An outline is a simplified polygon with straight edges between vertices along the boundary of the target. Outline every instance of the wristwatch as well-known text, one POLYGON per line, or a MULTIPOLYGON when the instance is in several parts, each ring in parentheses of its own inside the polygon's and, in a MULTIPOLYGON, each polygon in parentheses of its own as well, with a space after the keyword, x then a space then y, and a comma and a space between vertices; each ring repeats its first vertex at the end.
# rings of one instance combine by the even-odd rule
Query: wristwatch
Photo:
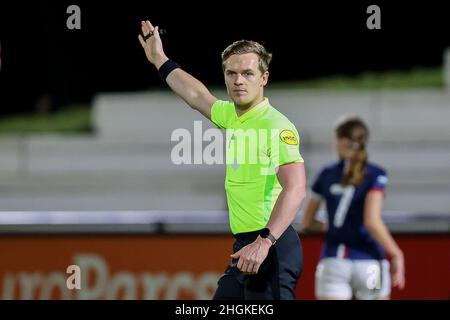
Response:
POLYGON ((273 246, 277 241, 277 240, 271 233, 269 228, 265 228, 263 229, 262 229, 259 235, 262 237, 260 238, 268 238, 272 243, 273 246))

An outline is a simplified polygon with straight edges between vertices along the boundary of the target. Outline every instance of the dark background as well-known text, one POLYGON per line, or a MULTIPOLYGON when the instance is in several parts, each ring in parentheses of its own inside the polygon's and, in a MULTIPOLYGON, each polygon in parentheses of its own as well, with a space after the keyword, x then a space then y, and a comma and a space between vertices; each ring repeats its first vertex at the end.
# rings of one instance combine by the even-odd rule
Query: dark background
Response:
POLYGON ((3 1, 0 5, 0 35, 2 68, 0 72, 0 110, 1 114, 35 111, 37 103, 45 97, 50 98, 52 111, 69 104, 89 102, 94 94, 101 91, 130 91, 164 88, 154 68, 148 63, 137 39, 141 20, 147 18, 168 32, 162 36, 166 54, 208 85, 221 85, 223 81, 221 72, 220 53, 230 42, 241 39, 251 39, 261 42, 274 54, 271 69, 271 82, 299 80, 339 74, 353 76, 365 71, 406 70, 416 67, 430 67, 441 66, 443 50, 450 45, 450 14, 443 2, 361 1, 357 2, 341 1, 318 2, 294 1, 249 2, 229 1, 199 2, 105 1, 3 1), (375 3, 381 7, 381 30, 366 29, 367 6, 375 3), (67 7, 75 3, 81 7, 81 30, 66 29, 67 7))

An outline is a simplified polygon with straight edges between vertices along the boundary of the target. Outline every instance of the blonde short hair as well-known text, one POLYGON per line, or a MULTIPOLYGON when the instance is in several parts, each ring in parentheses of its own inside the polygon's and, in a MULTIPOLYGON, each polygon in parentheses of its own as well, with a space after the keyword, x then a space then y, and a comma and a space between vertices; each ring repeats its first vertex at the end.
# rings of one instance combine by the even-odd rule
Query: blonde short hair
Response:
POLYGON ((272 59, 272 54, 267 51, 264 46, 255 41, 245 40, 239 40, 231 44, 223 51, 221 55, 222 61, 222 65, 223 71, 225 68, 224 63, 231 55, 238 54, 254 53, 258 55, 259 59, 259 70, 263 73, 268 71, 269 65, 272 59))

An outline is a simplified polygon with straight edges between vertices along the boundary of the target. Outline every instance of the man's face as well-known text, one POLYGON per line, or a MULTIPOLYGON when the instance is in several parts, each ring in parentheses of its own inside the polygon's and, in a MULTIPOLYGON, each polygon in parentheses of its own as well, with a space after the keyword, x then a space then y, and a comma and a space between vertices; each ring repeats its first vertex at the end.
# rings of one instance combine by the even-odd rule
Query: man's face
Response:
POLYGON ((235 54, 230 56, 224 63, 224 76, 228 94, 235 104, 241 106, 249 106, 257 99, 263 96, 263 87, 267 84, 269 72, 261 73, 259 66, 259 59, 257 54, 253 53, 247 53, 245 54, 235 54))

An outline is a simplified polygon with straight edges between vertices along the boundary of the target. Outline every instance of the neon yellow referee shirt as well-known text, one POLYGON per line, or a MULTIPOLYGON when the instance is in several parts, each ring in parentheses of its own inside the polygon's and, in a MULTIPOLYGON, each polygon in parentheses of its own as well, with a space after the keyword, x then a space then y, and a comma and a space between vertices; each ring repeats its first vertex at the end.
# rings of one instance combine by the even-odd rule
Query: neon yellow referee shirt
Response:
POLYGON ((234 103, 227 101, 218 100, 212 105, 211 114, 211 120, 220 128, 226 129, 226 172, 225 187, 229 212, 230 227, 233 234, 258 230, 264 228, 267 224, 278 196, 282 189, 276 175, 276 168, 284 164, 304 161, 299 152, 299 135, 294 125, 282 114, 270 105, 269 101, 266 97, 263 101, 239 117, 236 113, 234 103))

